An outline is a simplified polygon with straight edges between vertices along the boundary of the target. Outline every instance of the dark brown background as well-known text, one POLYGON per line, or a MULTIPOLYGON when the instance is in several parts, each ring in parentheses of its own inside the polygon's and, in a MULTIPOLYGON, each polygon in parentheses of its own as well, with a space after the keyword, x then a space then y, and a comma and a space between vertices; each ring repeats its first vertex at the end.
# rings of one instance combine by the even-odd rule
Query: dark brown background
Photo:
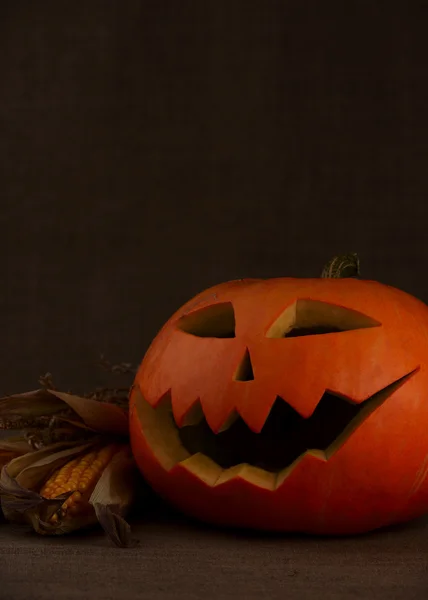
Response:
POLYGON ((428 109, 426 12, 379 2, 284 0, 276 2, 144 1, 1 1, 0 6, 0 140, 1 248, 0 327, 2 346, 0 385, 2 392, 31 387, 41 372, 51 369, 63 385, 85 385, 95 373, 90 363, 103 351, 113 360, 139 360, 159 327, 179 305, 204 287, 226 279, 243 276, 317 275, 324 262, 336 252, 352 250, 361 254, 363 275, 396 285, 428 301, 427 204, 428 181, 427 160, 428 109))
MULTIPOLYGON (((50 369, 61 387, 88 388, 104 381, 92 364, 103 351, 112 361, 139 361, 159 327, 179 305, 203 288, 220 281, 243 276, 318 275, 323 263, 337 252, 359 251, 364 276, 396 285, 428 302, 427 201, 428 182, 427 159, 428 109, 426 11, 417 3, 402 2, 285 0, 272 1, 108 0, 65 1, 1 0, 0 5, 0 331, 1 337, 0 394, 33 388, 40 374, 50 369)), ((362 555, 348 555, 354 578, 340 578, 331 565, 342 565, 348 546, 307 542, 302 551, 314 569, 328 564, 309 580, 281 576, 282 560, 294 554, 292 542, 223 542, 234 560, 217 558, 223 544, 212 530, 204 534, 184 527, 185 551, 167 525, 148 536, 144 549, 130 565, 143 568, 159 534, 171 546, 165 588, 150 587, 152 597, 197 598, 241 593, 246 597, 305 597, 357 597, 416 598, 426 582, 427 531, 417 528, 367 542, 367 562, 363 542, 357 541, 362 555), (175 564, 186 570, 186 559, 205 585, 180 589, 190 581, 172 573, 175 564), (225 565, 210 573, 210 559, 225 565)), ((21 598, 27 588, 10 584, 13 573, 29 573, 33 598, 52 598, 37 565, 41 559, 52 560, 63 575, 54 591, 74 599, 75 576, 65 573, 66 542, 17 546, 13 536, 5 544, 8 569, 7 599, 21 598)), ((81 572, 85 553, 74 546, 72 574, 81 572)), ((129 576, 142 593, 146 584, 143 573, 129 576)), ((153 550, 159 561, 165 560, 162 543, 153 550)), ((117 564, 111 552, 106 565, 117 564)), ((148 576, 156 578, 155 562, 148 576)))

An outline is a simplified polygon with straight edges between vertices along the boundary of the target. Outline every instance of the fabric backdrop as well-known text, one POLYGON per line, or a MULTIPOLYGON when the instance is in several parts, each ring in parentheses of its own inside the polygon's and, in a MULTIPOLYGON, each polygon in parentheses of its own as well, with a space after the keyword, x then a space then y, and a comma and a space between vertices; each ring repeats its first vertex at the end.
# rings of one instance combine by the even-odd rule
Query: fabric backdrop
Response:
MULTIPOLYGON (((102 351, 109 360, 138 363, 160 326, 184 301, 207 286, 233 277, 317 276, 325 262, 336 253, 355 251, 360 254, 363 276, 395 285, 428 302, 427 201, 428 102, 426 12, 420 3, 325 0, 210 1, 186 0, 38 0, 1 0, 0 5, 0 394, 33 389, 40 375, 50 370, 60 388, 88 389, 107 381, 94 364, 102 351)), ((142 555, 120 559, 123 569, 140 569, 140 598, 149 577, 150 597, 192 597, 242 594, 246 597, 281 597, 283 576, 302 599, 307 582, 309 594, 330 598, 359 597, 412 598, 422 592, 428 549, 427 528, 345 544, 308 542, 282 550, 278 540, 256 547, 239 538, 209 537, 184 527, 182 537, 168 526, 151 529, 142 555), (313 569, 307 579, 287 578, 283 552, 313 569), (154 577, 169 580, 155 592, 154 577), (192 589, 205 575, 212 584, 192 589), (241 582, 253 582, 252 591, 237 584, 238 572, 241 582)), ((90 554, 96 582, 115 572, 111 597, 133 595, 129 581, 122 594, 116 554, 92 548, 90 538, 72 546, 73 567, 66 571, 67 543, 25 540, 18 543, 12 535, 1 539, 6 553, 0 566, 0 597, 17 598, 83 597, 73 589, 90 554), (41 561, 51 561, 58 586, 46 583, 53 571, 40 569, 41 561)))
POLYGON ((317 276, 326 260, 341 251, 357 251, 361 256, 363 276, 396 285, 428 302, 427 251, 428 184, 427 163, 428 106, 426 13, 389 2, 296 0, 230 2, 185 0, 69 1, 2 0, 0 7, 0 208, 2 276, 0 291, 0 330, 1 334, 0 393, 31 387, 42 372, 50 369, 63 385, 90 385, 95 376, 92 363, 102 351, 113 360, 139 361, 159 327, 181 303, 207 286, 233 277, 317 276))

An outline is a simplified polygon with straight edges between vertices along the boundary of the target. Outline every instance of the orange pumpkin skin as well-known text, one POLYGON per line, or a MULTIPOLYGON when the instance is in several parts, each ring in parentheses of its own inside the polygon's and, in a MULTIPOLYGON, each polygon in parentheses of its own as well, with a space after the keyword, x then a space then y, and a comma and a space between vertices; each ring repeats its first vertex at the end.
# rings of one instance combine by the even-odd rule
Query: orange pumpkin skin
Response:
POLYGON ((130 397, 130 436, 135 459, 143 475, 156 492, 184 512, 202 520, 221 525, 322 534, 355 534, 414 518, 428 512, 428 309, 425 304, 402 291, 373 281, 349 279, 309 279, 280 278, 267 280, 241 280, 218 285, 203 292, 187 303, 169 319, 152 343, 138 371, 130 397), (306 419, 312 415, 326 389, 358 405, 406 374, 406 379, 352 431, 328 458, 309 452, 302 456, 287 473, 277 475, 274 483, 258 477, 259 469, 240 467, 216 471, 210 459, 206 470, 200 471, 188 457, 177 463, 173 440, 160 447, 154 443, 142 405, 153 411, 170 394, 175 423, 180 427, 199 401, 210 428, 216 433, 235 411, 253 432, 260 432, 275 401, 278 396, 306 419), (321 302, 359 312, 378 322, 379 326, 328 334, 289 338, 267 336, 283 311, 300 299, 321 302), (180 329, 181 320, 214 304, 232 303, 235 315, 235 338, 198 337, 180 329), (236 382, 234 375, 246 350, 251 354, 254 380, 236 382))

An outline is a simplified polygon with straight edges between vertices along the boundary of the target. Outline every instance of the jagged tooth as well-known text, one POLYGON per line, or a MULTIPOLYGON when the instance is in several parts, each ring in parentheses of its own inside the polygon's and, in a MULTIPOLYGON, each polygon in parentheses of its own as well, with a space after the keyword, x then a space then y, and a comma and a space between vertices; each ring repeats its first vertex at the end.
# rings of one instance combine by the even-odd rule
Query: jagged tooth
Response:
POLYGON ((274 491, 276 483, 276 473, 269 472, 261 468, 250 465, 246 463, 244 463, 224 470, 223 471, 218 478, 215 484, 216 486, 224 484, 229 481, 238 478, 245 480, 255 486, 274 491))
POLYGON ((204 418, 204 414, 200 400, 198 399, 182 417, 177 425, 180 427, 195 425, 199 424, 204 418))
POLYGON ((284 402, 289 407, 293 409, 298 415, 304 419, 309 419, 312 415, 319 403, 325 391, 324 389, 323 391, 314 395, 310 394, 306 397, 310 396, 317 399, 316 403, 311 401, 311 405, 309 408, 306 403, 302 401, 302 405, 298 405, 300 404, 295 402, 292 403, 287 399, 280 395, 277 396, 277 400, 284 402))
POLYGON ((292 472, 303 459, 307 456, 311 456, 317 459, 322 461, 326 461, 327 459, 325 452, 321 450, 316 449, 312 449, 304 452, 299 456, 289 465, 285 468, 280 471, 276 475, 276 482, 274 488, 275 489, 279 488, 289 476, 292 472))
POLYGON ((268 418, 271 410, 277 398, 273 395, 269 400, 254 406, 244 402, 236 407, 237 412, 249 429, 255 433, 260 433, 268 418))
POLYGON ((218 434, 225 431, 231 427, 239 418, 240 417, 239 413, 235 410, 233 410, 229 415, 226 420, 223 424, 218 430, 218 434))
MULTIPOLYGON (((155 402, 151 403, 147 401, 144 397, 144 401, 146 402, 156 410, 159 408, 163 409, 164 408, 169 410, 172 411, 172 401, 171 390, 169 390, 157 398, 155 402)), ((142 397, 142 392, 141 395, 142 397)))
POLYGON ((214 486, 216 482, 223 472, 223 468, 211 459, 202 453, 197 453, 187 458, 178 464, 197 477, 209 486, 214 486))
POLYGON ((136 396, 135 409, 137 412, 146 439, 148 444, 158 460, 166 470, 169 470, 179 462, 189 457, 189 453, 182 444, 173 420, 170 395, 167 395, 158 402, 155 408, 148 403, 144 398, 139 387, 135 392, 136 396))

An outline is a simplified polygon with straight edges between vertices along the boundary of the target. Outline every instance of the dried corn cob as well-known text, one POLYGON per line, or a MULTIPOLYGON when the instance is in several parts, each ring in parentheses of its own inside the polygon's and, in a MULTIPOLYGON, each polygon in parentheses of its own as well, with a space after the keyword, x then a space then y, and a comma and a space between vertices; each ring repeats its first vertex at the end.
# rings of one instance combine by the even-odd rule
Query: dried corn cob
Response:
MULTIPOLYGON (((110 390, 104 389, 82 396, 55 390, 50 373, 40 379, 42 389, 0 398, 0 430, 21 430, 21 437, 3 443, 0 439, 0 510, 8 521, 30 524, 37 533, 44 535, 61 535, 99 523, 114 544, 121 547, 135 544, 125 517, 134 499, 139 476, 128 442, 128 388, 110 390)), ((120 372, 130 372, 130 366, 126 363, 120 367, 120 372)))
POLYGON ((110 444, 92 451, 70 461, 55 471, 45 483, 40 491, 40 495, 48 500, 69 492, 73 492, 62 505, 57 513, 51 517, 50 522, 54 524, 69 517, 75 517, 94 510, 89 503, 89 499, 104 470, 121 447, 117 444, 110 444))

